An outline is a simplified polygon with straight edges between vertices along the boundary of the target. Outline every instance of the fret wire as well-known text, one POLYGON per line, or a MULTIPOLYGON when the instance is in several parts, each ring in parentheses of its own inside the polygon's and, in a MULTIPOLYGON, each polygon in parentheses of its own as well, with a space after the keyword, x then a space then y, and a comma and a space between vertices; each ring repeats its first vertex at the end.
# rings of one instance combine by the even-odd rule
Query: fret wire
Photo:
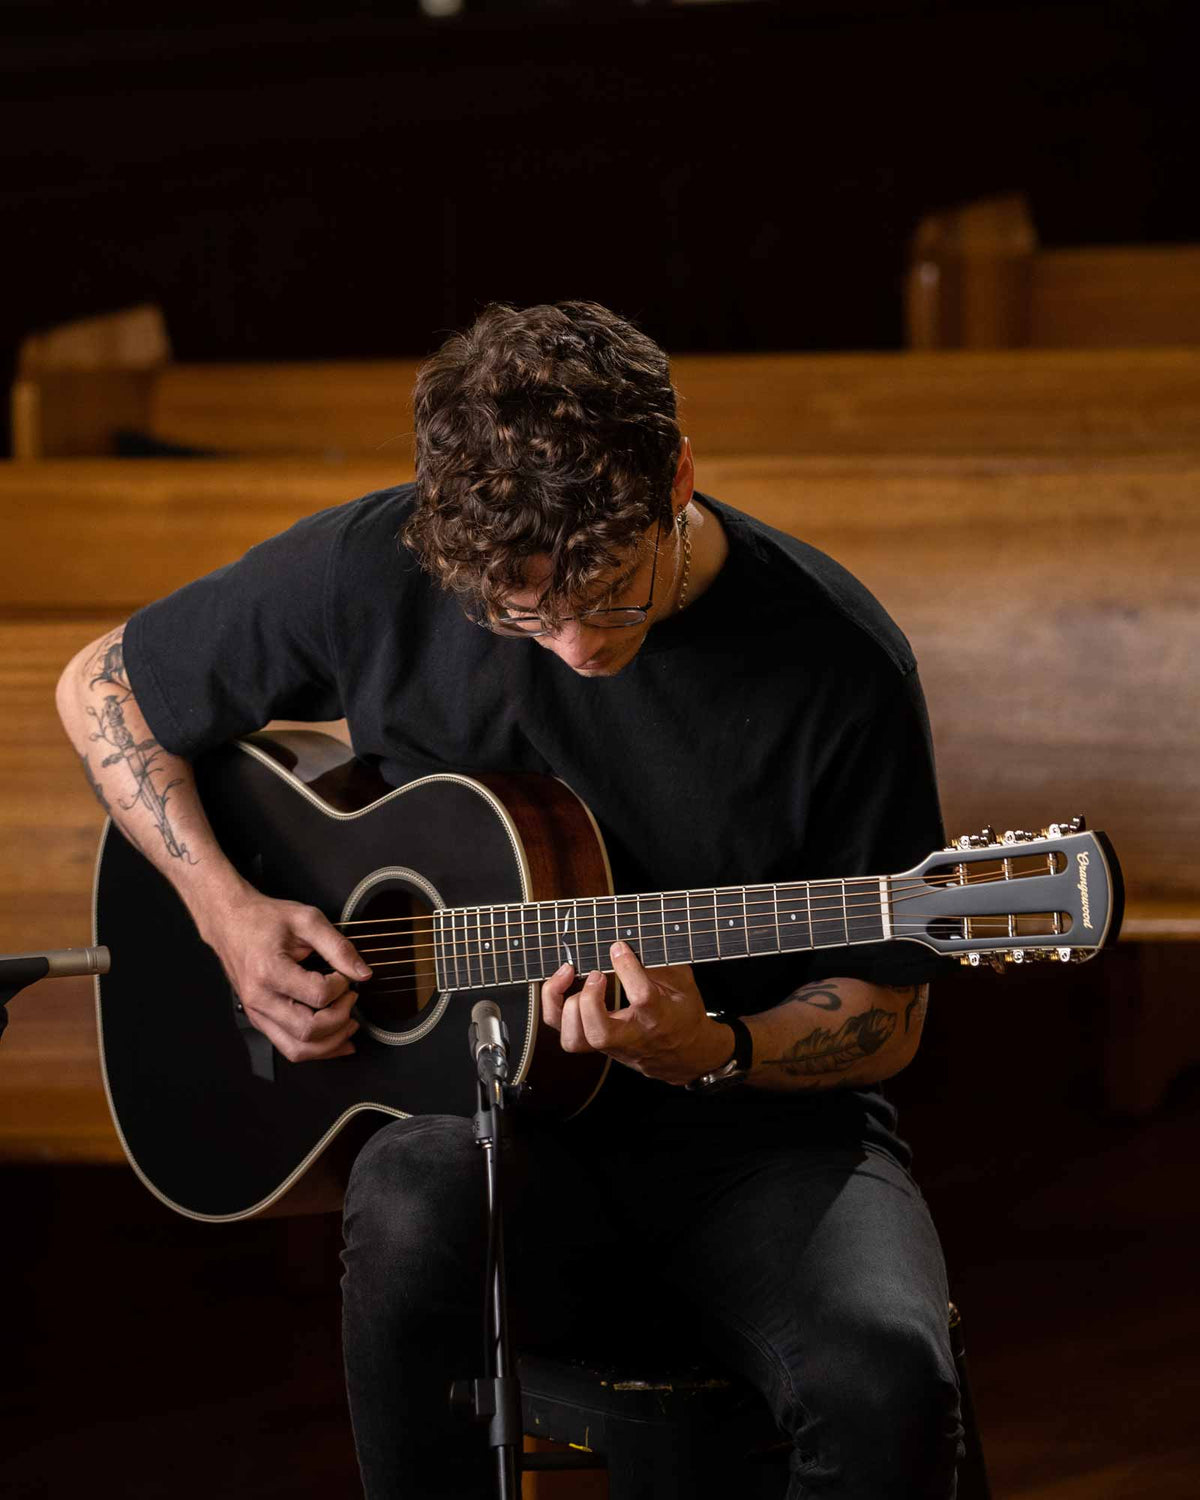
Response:
POLYGON ((782 953, 783 949, 779 916, 779 892, 778 883, 772 885, 776 943, 776 951, 782 953))
POLYGON ((527 907, 523 904, 519 909, 519 928, 518 935, 510 949, 515 957, 520 956, 522 968, 522 982, 528 982, 528 965, 525 944, 526 940, 525 933, 526 914, 527 907))
MULTIPOLYGON (((886 915, 886 904, 878 897, 874 897, 871 903, 863 903, 854 909, 861 914, 852 919, 856 923, 865 922, 871 919, 882 920, 886 915), (863 914, 863 906, 870 908, 863 914)), ((416 952, 425 950, 444 951, 439 940, 431 938, 418 944, 393 948, 362 950, 367 953, 407 951, 416 952)), ((488 952, 481 936, 483 929, 481 920, 475 929, 478 946, 474 947, 469 946, 470 927, 465 929, 469 940, 463 952, 467 958, 481 957, 488 952)), ((757 921, 757 913, 747 930, 752 934, 759 934, 771 931, 776 925, 773 920, 757 921)), ((693 918, 694 930, 704 934, 707 930, 698 925, 693 918)), ((877 936, 858 940, 862 942, 879 941, 877 936)), ((476 909, 464 909, 469 917, 476 914, 476 909)), ((909 925, 924 926, 923 918, 909 925)), ((997 914, 995 920, 1003 920, 1003 914, 997 914)), ((831 946, 845 946, 844 941, 831 946)), ((481 918, 485 909, 478 909, 481 918)), ((413 961, 409 960, 393 960, 389 962, 413 961)), ((717 929, 706 929, 710 932, 717 929)))
POLYGON ((843 878, 840 883, 841 887, 841 895, 842 901, 844 934, 847 941, 849 941, 849 919, 847 907, 847 903, 846 882, 843 878))

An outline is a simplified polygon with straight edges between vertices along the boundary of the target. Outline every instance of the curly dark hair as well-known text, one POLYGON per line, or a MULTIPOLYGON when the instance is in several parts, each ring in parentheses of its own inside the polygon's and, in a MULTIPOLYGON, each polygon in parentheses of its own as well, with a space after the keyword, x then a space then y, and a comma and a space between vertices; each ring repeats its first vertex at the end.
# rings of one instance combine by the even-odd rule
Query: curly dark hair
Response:
POLYGON ((414 397, 418 505, 402 535, 425 569, 475 613, 498 614, 510 592, 524 587, 529 558, 547 554, 552 569, 536 607, 546 628, 554 628, 594 593, 597 583, 622 563, 656 520, 669 521, 671 490, 681 442, 667 355, 635 326, 594 302, 568 301, 520 309, 498 304, 488 307, 469 330, 448 340, 418 373, 414 397))

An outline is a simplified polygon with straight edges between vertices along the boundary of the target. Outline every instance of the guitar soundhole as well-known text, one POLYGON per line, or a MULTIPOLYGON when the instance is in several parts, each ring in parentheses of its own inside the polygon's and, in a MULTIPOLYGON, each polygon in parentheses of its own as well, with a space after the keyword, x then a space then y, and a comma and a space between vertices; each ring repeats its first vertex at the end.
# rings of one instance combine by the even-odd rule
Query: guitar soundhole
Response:
POLYGON ((423 893, 400 879, 388 879, 375 884, 354 908, 347 932, 376 976, 360 988, 358 1008, 369 1024, 384 1031, 403 1032, 421 1021, 426 1010, 438 999, 433 942, 433 908, 423 893))

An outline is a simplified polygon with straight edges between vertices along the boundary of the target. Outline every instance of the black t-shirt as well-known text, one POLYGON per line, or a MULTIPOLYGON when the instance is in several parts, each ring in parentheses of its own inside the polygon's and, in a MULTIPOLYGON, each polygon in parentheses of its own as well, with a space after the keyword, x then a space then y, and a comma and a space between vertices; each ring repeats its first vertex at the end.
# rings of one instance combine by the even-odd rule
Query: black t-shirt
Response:
MULTIPOLYGON (((605 837, 618 893, 901 872, 943 843, 926 713, 910 647, 877 601, 837 563, 818 551, 706 496, 696 498, 720 520, 730 545, 727 560, 711 586, 683 611, 652 626, 635 660, 614 678, 584 679, 535 642, 500 638, 467 620, 456 600, 424 575, 397 535, 413 504, 413 486, 400 486, 312 516, 228 565, 136 613, 125 632, 125 654, 133 690, 153 732, 165 749, 189 758, 275 718, 348 721, 355 753, 396 786, 434 770, 543 772, 561 777, 588 804, 605 837)), ((877 1137, 896 1152, 890 1111, 875 1090, 784 1094, 744 1088, 707 1098, 653 1083, 618 1066, 590 1115, 594 1122, 616 1109, 716 1125, 806 1119, 805 1131, 826 1139, 877 1137)), ((806 980, 843 974, 891 984, 914 984, 937 973, 941 961, 921 945, 899 943, 703 965, 695 973, 709 1007, 749 1013, 770 1007, 806 980)))

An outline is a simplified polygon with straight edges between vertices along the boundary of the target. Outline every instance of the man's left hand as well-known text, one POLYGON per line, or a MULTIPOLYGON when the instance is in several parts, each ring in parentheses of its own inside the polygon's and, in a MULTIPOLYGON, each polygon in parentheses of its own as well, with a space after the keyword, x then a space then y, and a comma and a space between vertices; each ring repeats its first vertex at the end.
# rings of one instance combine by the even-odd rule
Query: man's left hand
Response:
POLYGON ((564 1052, 601 1052, 647 1076, 673 1084, 684 1084, 722 1065, 733 1054, 734 1040, 731 1029, 708 1017, 689 965, 665 967, 647 971, 627 944, 617 942, 610 950, 611 961, 624 990, 627 1006, 611 1013, 606 1007, 606 977, 597 971, 589 974, 577 994, 567 994, 576 978, 576 970, 567 963, 546 981, 541 990, 543 1020, 560 1033, 564 1052))

